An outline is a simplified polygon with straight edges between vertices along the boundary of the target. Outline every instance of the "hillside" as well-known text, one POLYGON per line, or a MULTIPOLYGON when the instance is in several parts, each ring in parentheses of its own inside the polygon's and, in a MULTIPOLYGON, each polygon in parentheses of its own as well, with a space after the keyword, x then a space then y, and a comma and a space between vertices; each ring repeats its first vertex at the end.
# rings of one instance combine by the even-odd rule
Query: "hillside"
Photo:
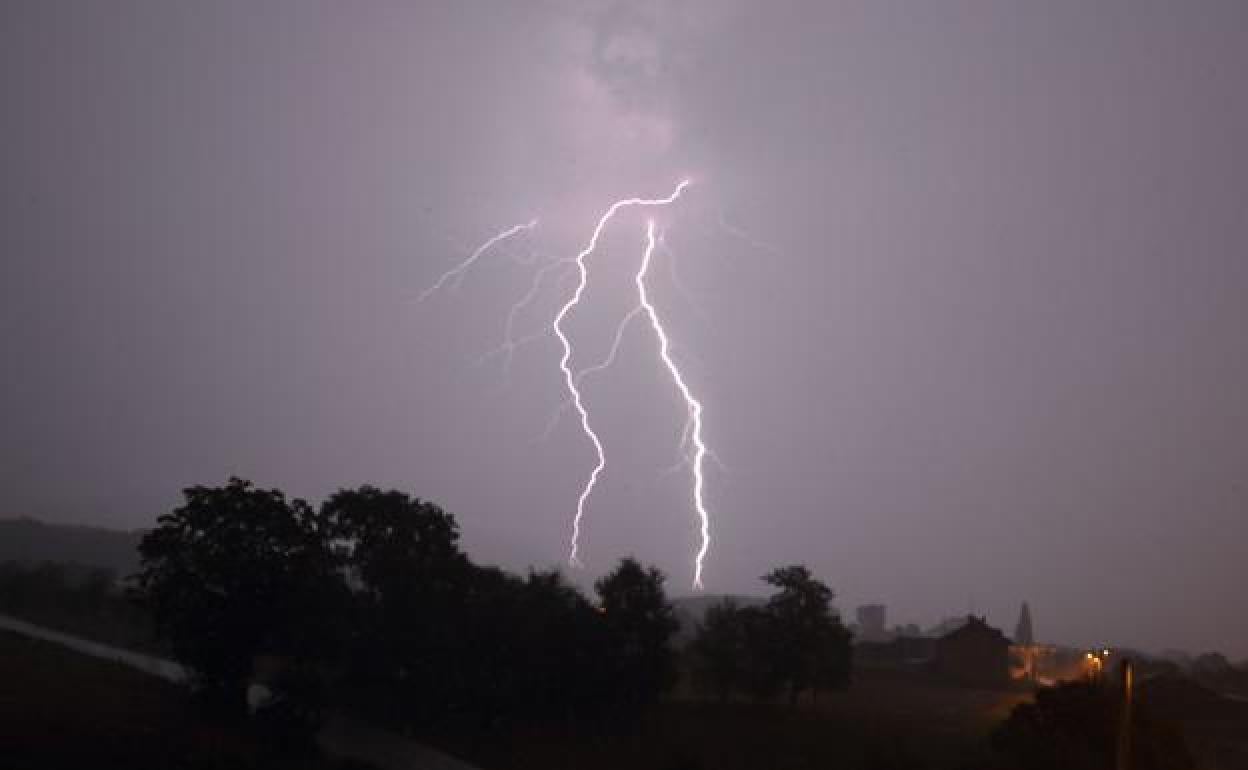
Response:
POLYGON ((0 519, 0 563, 11 561, 27 564, 35 564, 47 561, 109 568, 121 575, 132 574, 137 568, 137 545, 143 533, 139 531, 123 531, 94 527, 45 523, 29 518, 0 519))

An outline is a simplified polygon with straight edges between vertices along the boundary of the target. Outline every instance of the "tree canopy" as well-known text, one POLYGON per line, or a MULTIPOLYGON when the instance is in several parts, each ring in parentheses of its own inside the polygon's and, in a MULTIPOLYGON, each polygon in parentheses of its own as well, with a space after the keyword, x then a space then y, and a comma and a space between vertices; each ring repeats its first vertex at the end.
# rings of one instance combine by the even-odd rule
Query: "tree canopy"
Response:
POLYGON ((325 657, 333 636, 325 633, 338 593, 334 559, 311 507, 301 500, 288 501, 281 491, 258 489, 247 481, 232 477, 224 487, 195 486, 184 491, 184 504, 158 519, 158 525, 140 541, 141 569, 137 576, 138 595, 151 612, 159 634, 168 640, 174 655, 194 671, 203 687, 219 693, 236 708, 241 708, 243 691, 257 655, 276 655, 302 662, 325 657))
POLYGON ((678 628, 673 607, 667 599, 663 587, 665 576, 653 567, 646 569, 633 558, 624 558, 613 571, 595 583, 603 619, 611 644, 610 654, 607 659, 625 690, 623 697, 632 702, 644 704, 654 700, 674 684, 676 676, 675 662, 669 643, 678 628))
POLYGON ((332 688, 342 700, 389 704, 409 720, 424 723, 467 720, 487 723, 546 715, 571 716, 645 707, 674 684, 676 673, 671 640, 677 626, 661 572, 628 558, 596 583, 596 606, 557 571, 531 571, 525 578, 473 563, 459 548, 459 530, 452 514, 406 493, 367 486, 337 491, 317 509, 234 477, 221 487, 196 486, 184 491, 184 504, 158 519, 158 526, 142 539, 135 594, 154 616, 157 632, 203 685, 236 711, 242 711, 245 690, 261 659, 276 660, 292 699, 332 688))
POLYGON ((760 607, 740 607, 729 600, 709 608, 691 646, 692 662, 696 683, 722 699, 735 692, 764 700, 784 691, 792 703, 804 692, 841 689, 849 684, 851 653, 851 635, 831 607, 833 592, 800 564, 775 569, 761 579, 778 590, 760 607))

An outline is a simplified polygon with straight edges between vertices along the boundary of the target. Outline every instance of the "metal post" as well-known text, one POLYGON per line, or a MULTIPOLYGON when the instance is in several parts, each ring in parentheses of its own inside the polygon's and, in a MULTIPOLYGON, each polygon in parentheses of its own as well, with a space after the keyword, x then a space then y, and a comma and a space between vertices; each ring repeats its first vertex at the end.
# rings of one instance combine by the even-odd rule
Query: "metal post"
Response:
POLYGON ((1124 658, 1121 665, 1122 689, 1122 710, 1120 716, 1116 756, 1117 760, 1116 766, 1117 770, 1130 770, 1131 764, 1131 743, 1134 675, 1132 662, 1128 659, 1124 658))

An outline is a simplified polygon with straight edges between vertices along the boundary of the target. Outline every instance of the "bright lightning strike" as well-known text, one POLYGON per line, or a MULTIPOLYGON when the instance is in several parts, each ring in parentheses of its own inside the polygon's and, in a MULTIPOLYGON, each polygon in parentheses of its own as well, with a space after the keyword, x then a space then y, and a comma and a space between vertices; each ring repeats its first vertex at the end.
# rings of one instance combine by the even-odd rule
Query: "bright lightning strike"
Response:
POLYGON ((469 268, 486 252, 494 246, 524 231, 532 231, 538 224, 538 219, 533 219, 526 223, 516 225, 493 236, 478 247, 463 261, 458 265, 445 273, 433 284, 420 293, 417 298, 416 302, 423 302, 426 298, 440 289, 448 282, 454 280, 457 287, 469 268))
MULTIPOLYGON (((681 181, 668 197, 655 199, 629 198, 614 202, 599 219, 586 246, 575 258, 579 274, 579 281, 571 297, 561 308, 553 320, 552 330, 559 339, 563 350, 559 363, 559 367, 564 377, 565 385, 572 399, 573 405, 580 417, 582 429, 595 448, 596 462, 578 498, 572 525, 572 531, 568 561, 574 567, 582 566, 578 556, 580 531, 585 506, 607 462, 601 441, 593 429, 572 369, 569 365, 572 354, 572 346, 562 327, 563 322, 571 310, 578 305, 588 282, 587 258, 592 254, 605 227, 619 210, 626 207, 641 206, 649 207, 670 205, 678 198, 691 181, 686 179, 681 181)), ((695 585, 700 587, 700 565, 695 574, 695 585)), ((706 547, 705 541, 697 562, 699 566, 706 547)))
MULTIPOLYGON (((631 321, 642 312, 641 306, 636 306, 621 320, 616 329, 612 343, 606 356, 599 362, 578 371, 573 381, 579 386, 586 376, 598 373, 610 367, 614 362, 622 343, 624 333, 631 321)), ((552 415, 539 439, 546 440, 553 432, 562 416, 572 405, 572 399, 568 398, 562 402, 552 415)))
MULTIPOLYGON (((703 439, 703 405, 692 393, 671 354, 669 337, 647 292, 646 279, 656 247, 668 249, 652 218, 647 222, 645 251, 635 279, 638 302, 618 323, 612 343, 603 360, 576 371, 572 370, 573 346, 562 326, 570 313, 578 306, 589 281, 588 260, 598 246, 601 235, 619 210, 630 207, 662 207, 674 204, 691 182, 683 179, 668 196, 660 198, 628 198, 614 202, 598 219, 587 244, 574 258, 557 259, 537 270, 526 293, 512 305, 505 319, 503 344, 480 359, 502 354, 504 379, 516 349, 553 331, 562 348, 559 364, 568 396, 555 413, 543 436, 550 434, 564 410, 574 407, 580 419, 581 429, 594 447, 596 461, 578 496, 573 520, 568 561, 573 567, 581 567, 579 552, 581 526, 587 502, 607 464, 603 444, 593 428, 579 387, 587 376, 603 371, 614 363, 630 322, 645 313, 658 339, 660 357, 684 400, 687 410, 678 445, 683 461, 672 470, 688 467, 693 475, 693 502, 700 526, 701 542, 694 560, 693 588, 702 589, 703 564, 710 545, 710 521, 704 498, 704 464, 707 459, 718 461, 703 439), (519 314, 535 301, 547 276, 556 272, 559 284, 574 268, 579 278, 569 299, 560 307, 547 332, 517 338, 514 331, 519 314)), ((537 227, 537 219, 498 232, 471 252, 469 256, 419 295, 420 302, 449 283, 457 287, 473 264, 486 252, 506 240, 537 227)), ((675 272, 674 255, 668 252, 673 284, 684 291, 675 272)), ((721 219, 721 226, 736 237, 747 237, 721 219)))
POLYGON ((662 325, 656 310, 647 295, 645 278, 656 243, 655 223, 653 219, 647 221, 647 242, 642 262, 635 279, 640 304, 647 314, 660 344, 660 356, 686 403, 688 419, 686 424, 687 436, 693 441, 694 451, 691 466, 694 480, 693 499, 695 508, 699 518, 702 542, 695 559, 693 585, 696 591, 702 589, 703 562, 709 547, 709 517, 703 498, 704 483, 703 462, 707 454, 707 448, 702 437, 702 417, 703 407, 700 401, 693 396, 678 367, 671 358, 669 339, 662 325))

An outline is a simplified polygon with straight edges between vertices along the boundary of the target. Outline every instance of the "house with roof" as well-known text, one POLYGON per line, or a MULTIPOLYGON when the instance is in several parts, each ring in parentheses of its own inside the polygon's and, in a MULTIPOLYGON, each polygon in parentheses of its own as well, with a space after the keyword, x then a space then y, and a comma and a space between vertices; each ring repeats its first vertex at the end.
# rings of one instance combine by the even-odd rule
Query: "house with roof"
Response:
POLYGON ((938 638, 935 643, 934 668, 943 679, 955 683, 970 686, 995 687, 1008 686, 1011 680, 1011 640, 999 630, 988 625, 985 617, 968 615, 965 623, 960 627, 938 638))

